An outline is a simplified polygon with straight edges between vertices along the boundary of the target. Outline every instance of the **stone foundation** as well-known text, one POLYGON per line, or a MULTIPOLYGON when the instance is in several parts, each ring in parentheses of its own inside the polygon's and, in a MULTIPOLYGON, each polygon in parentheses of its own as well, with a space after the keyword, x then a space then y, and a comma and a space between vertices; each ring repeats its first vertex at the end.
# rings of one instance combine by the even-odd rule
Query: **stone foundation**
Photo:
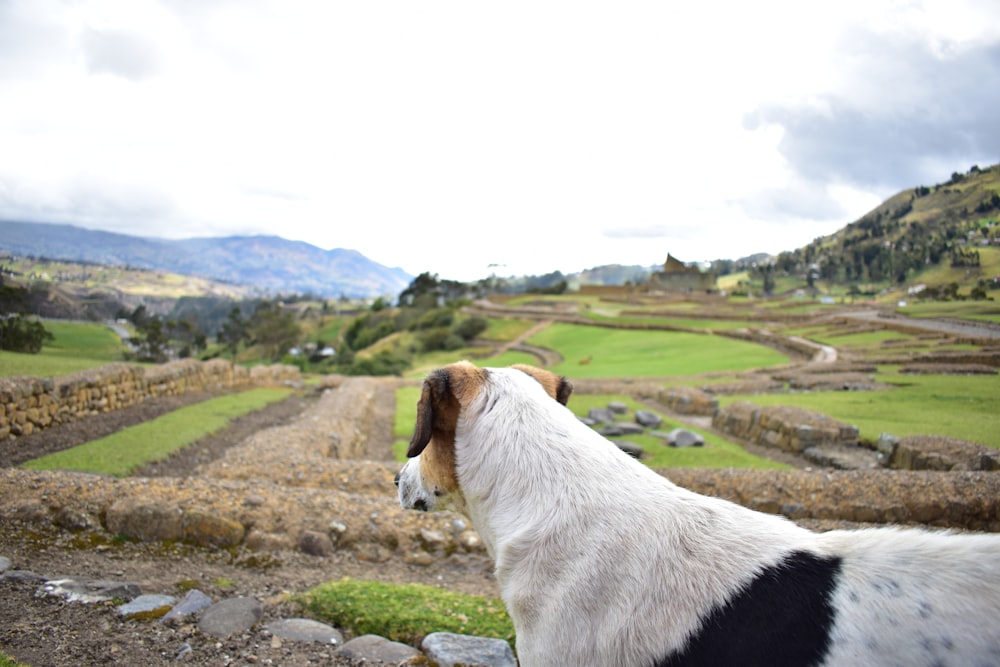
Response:
POLYGON ((199 391, 219 392, 247 387, 298 381, 302 378, 297 367, 285 365, 258 366, 250 369, 222 360, 199 361, 195 360, 182 360, 151 367, 117 363, 53 378, 19 377, 0 378, 0 438, 28 435, 38 430, 138 404, 150 399, 199 391))
POLYGON ((712 426, 721 432, 741 440, 790 452, 800 453, 811 447, 830 444, 839 445, 857 445, 859 438, 858 429, 821 414, 793 406, 780 406, 760 407, 748 402, 736 402, 716 412, 712 420, 712 426))

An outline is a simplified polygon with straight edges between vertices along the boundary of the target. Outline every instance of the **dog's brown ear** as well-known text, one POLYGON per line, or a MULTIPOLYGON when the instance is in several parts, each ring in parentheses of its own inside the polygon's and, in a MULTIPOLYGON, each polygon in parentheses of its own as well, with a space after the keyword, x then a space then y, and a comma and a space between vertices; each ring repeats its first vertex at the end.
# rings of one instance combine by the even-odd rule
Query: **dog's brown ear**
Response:
POLYGON ((415 429, 407 453, 407 457, 411 458, 419 455, 425 448, 430 441, 433 434, 435 405, 441 393, 447 391, 448 375, 443 369, 439 369, 426 378, 423 384, 420 398, 418 402, 415 429))
POLYGON ((555 399, 564 406, 568 404, 568 401, 573 390, 572 384, 563 376, 559 376, 558 381, 558 387, 555 399))
POLYGON ((454 450, 455 431, 461 407, 477 395, 486 377, 486 371, 468 362, 463 361, 435 370, 425 379, 417 408, 417 416, 414 434, 407 453, 409 458, 421 454, 431 441, 435 442, 434 449, 440 450, 434 456, 447 458, 453 456, 454 450))
POLYGON ((567 405, 568 401, 573 389, 572 385, 565 377, 557 375, 549 371, 525 364, 516 364, 511 367, 526 373, 537 380, 551 397, 563 405, 567 405))

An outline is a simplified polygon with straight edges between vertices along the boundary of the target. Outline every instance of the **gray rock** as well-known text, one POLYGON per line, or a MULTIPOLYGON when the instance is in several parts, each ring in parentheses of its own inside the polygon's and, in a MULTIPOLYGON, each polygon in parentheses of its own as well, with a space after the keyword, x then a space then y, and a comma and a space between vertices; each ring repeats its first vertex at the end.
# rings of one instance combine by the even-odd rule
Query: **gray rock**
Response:
POLYGON ((610 409, 602 408, 591 408, 588 412, 588 417, 597 423, 610 424, 615 421, 615 415, 610 409))
POLYGON ((644 429, 642 425, 634 422, 622 422, 616 425, 620 431, 622 435, 639 435, 644 433, 644 429))
POLYGON ((597 422, 593 419, 589 417, 578 417, 579 421, 585 425, 590 427, 594 427, 597 422))
POLYGON ((618 424, 606 424, 595 430, 604 437, 611 437, 620 436, 624 433, 618 424))
POLYGON ((648 428, 658 428, 662 423, 662 418, 658 415, 650 411, 642 410, 637 410, 635 416, 635 421, 642 426, 648 428))
POLYGON ((100 523, 85 512, 66 507, 62 507, 56 514, 53 519, 54 524, 71 531, 77 531, 95 528, 100 523))
POLYGON ((504 640, 441 632, 435 632, 426 636, 420 646, 428 657, 442 667, 455 667, 459 665, 466 667, 516 667, 517 663, 509 644, 504 640))
POLYGON ((300 535, 298 545, 299 549, 304 553, 308 555, 323 557, 331 555, 334 550, 334 545, 332 540, 327 534, 317 531, 306 530, 300 535))
POLYGON ((263 613, 263 608, 260 602, 252 598, 238 597, 224 600, 207 607, 198 623, 199 630, 214 637, 225 639, 237 633, 246 631, 261 620, 263 613))
POLYGON ((889 433, 881 433, 878 438, 876 450, 877 452, 876 456, 879 464, 885 467, 890 467, 892 458, 896 451, 901 441, 899 437, 889 433))
POLYGON ((627 414, 628 410, 628 406, 623 403, 614 401, 608 403, 607 409, 616 414, 627 414))
POLYGON ((2 574, 9 570, 11 566, 11 562, 8 558, 0 556, 0 574, 2 574))
POLYGON ((378 664, 380 662, 391 664, 396 664, 420 656, 420 651, 406 644, 391 641, 383 637, 375 635, 363 635, 347 642, 334 652, 335 656, 378 664))
POLYGON ((129 601, 142 594, 140 587, 134 583, 78 578, 64 578, 48 580, 35 592, 35 597, 61 597, 70 602, 93 603, 117 599, 129 601))
POLYGON ((168 622, 181 619, 208 607, 212 604, 211 598, 198 589, 192 589, 165 615, 160 620, 160 622, 168 622))
POLYGON ((192 646, 188 643, 183 643, 179 649, 175 657, 176 661, 182 661, 193 651, 192 646))
POLYGON ((616 446, 620 449, 634 458, 641 459, 644 453, 642 447, 632 442, 622 440, 613 441, 616 446))
POLYGON ((667 444, 672 447, 700 447, 704 446, 704 438, 698 434, 683 428, 677 428, 668 432, 666 440, 667 444))
POLYGON ((439 531, 422 528, 419 533, 419 539, 423 547, 428 550, 435 550, 444 548, 447 542, 445 535, 439 531))
MULTIPOLYGON (((116 609, 119 615, 130 617, 159 610, 165 608, 170 608, 175 604, 176 598, 170 595, 154 594, 145 594, 138 596, 129 602, 118 606, 116 609)), ((163 613, 165 614, 170 609, 166 609, 163 613)))
POLYGON ((344 644, 343 635, 334 627, 311 619, 298 618, 279 620, 268 624, 265 629, 275 636, 286 640, 315 642, 338 645, 344 644))

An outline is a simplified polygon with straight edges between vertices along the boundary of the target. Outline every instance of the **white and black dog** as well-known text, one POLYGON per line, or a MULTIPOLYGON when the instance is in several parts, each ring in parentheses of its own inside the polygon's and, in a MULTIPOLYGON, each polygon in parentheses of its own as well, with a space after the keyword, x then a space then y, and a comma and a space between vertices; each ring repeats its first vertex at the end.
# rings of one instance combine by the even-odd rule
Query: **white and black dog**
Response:
POLYGON ((497 581, 515 627, 520 665, 620 666, 733 665, 943 666, 980 667, 1000 664, 1000 536, 955 534, 892 528, 816 533, 776 516, 682 489, 627 455, 577 419, 564 405, 572 389, 565 379, 529 366, 485 370, 463 361, 432 372, 423 384, 409 460, 396 477, 401 506, 428 511, 453 508, 467 515, 495 561, 497 581))

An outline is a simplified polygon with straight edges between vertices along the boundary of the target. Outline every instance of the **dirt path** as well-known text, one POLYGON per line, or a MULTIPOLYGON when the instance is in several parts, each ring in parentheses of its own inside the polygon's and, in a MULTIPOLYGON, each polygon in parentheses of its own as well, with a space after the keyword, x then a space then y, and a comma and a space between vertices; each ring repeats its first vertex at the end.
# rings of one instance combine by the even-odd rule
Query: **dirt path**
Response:
POLYGON ((872 323, 876 323, 891 329, 900 327, 908 329, 917 329, 926 331, 976 339, 985 339, 996 340, 1000 339, 1000 326, 991 322, 963 320, 952 318, 914 318, 893 313, 889 314, 876 310, 856 310, 840 313, 842 317, 872 323))

